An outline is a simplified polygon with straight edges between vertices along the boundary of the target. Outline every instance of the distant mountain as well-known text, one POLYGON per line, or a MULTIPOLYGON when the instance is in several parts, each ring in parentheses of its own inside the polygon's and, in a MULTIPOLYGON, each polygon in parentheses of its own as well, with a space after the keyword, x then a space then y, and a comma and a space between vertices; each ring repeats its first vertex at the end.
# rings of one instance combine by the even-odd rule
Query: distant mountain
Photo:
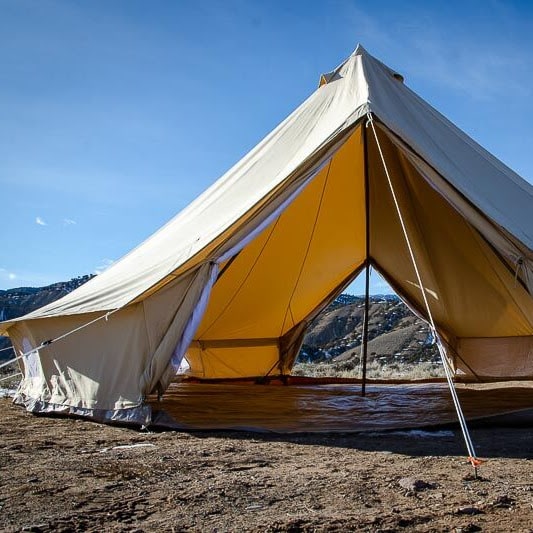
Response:
MULTIPOLYGON (((84 275, 65 282, 60 282, 47 286, 38 288, 30 287, 24 287, 5 290, 0 290, 0 322, 21 316, 58 299, 82 285, 91 279, 94 275, 84 275)), ((0 336, 0 349, 10 346, 9 338, 0 336)), ((0 352, 0 359, 12 358, 12 352, 7 351, 5 352, 0 352)))
MULTIPOLYGON (((439 356, 428 327, 421 319, 417 318, 397 296, 393 295, 370 296, 369 315, 369 337, 368 350, 369 360, 375 360, 383 365, 392 362, 401 363, 414 363, 424 361, 437 361, 439 356)), ((336 366, 349 368, 359 364, 364 314, 364 298, 343 294, 328 306, 312 323, 308 329, 298 361, 302 363, 318 363, 322 362, 337 363, 336 366)))

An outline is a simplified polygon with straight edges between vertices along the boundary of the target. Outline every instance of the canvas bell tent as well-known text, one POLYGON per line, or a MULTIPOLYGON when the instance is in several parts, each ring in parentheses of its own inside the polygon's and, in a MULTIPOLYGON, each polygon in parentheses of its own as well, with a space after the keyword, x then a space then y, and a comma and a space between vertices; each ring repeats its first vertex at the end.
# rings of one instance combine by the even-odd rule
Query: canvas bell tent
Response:
POLYGON ((433 323, 453 368, 478 377, 533 378, 533 187, 473 141, 406 86, 400 76, 359 47, 339 68, 321 77, 319 88, 247 155, 169 223, 102 274, 65 297, 23 317, 1 324, 0 331, 12 338, 24 375, 15 400, 37 412, 64 412, 107 420, 146 422, 151 414, 144 400, 153 391, 164 391, 185 356, 191 375, 200 378, 226 378, 288 374, 296 358, 308 323, 368 265, 376 269, 417 313, 433 323))

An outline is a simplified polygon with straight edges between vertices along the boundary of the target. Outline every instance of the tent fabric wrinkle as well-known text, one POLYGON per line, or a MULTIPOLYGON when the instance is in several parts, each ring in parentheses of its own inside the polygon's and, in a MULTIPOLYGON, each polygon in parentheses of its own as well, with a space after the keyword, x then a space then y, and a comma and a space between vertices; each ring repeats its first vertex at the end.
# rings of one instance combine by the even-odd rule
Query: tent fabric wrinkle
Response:
POLYGON ((143 425, 151 416, 145 399, 153 392, 164 392, 179 368, 198 379, 243 378, 290 374, 309 324, 367 264, 379 271, 410 308, 427 321, 433 319, 436 335, 444 342, 452 370, 479 378, 533 378, 533 187, 489 153, 411 90, 400 75, 359 47, 332 72, 321 75, 319 87, 239 162, 158 231, 105 271, 63 298, 19 318, 0 323, 0 333, 9 335, 18 353, 32 352, 19 362, 23 376, 16 401, 37 412, 60 412, 108 421, 130 420, 143 425), (78 329, 75 333, 43 348, 42 343, 78 329))

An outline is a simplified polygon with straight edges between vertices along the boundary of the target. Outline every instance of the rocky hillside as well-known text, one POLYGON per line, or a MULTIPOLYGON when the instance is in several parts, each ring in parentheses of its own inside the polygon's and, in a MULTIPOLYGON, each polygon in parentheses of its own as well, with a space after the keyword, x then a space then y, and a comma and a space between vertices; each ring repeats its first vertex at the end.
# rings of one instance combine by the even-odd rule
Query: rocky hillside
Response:
MULTIPOLYGON (((369 325, 368 362, 380 366, 394 366, 416 364, 424 362, 435 363, 439 361, 438 353, 426 324, 414 315, 398 297, 393 295, 370 296, 369 325)), ((312 323, 304 340, 304 344, 298 359, 298 363, 318 364, 328 365, 332 374, 359 369, 360 361, 362 330, 364 315, 364 298, 342 294, 312 323)))
MULTIPOLYGON (((56 300, 82 285, 93 277, 92 275, 87 275, 74 278, 69 281, 56 283, 45 287, 36 288, 32 287, 24 287, 5 290, 0 290, 0 321, 9 320, 28 313, 51 302, 56 300)), ((9 339, 0 336, 0 349, 10 346, 9 339)), ((0 359, 12 357, 12 353, 9 351, 0 352, 0 359)))

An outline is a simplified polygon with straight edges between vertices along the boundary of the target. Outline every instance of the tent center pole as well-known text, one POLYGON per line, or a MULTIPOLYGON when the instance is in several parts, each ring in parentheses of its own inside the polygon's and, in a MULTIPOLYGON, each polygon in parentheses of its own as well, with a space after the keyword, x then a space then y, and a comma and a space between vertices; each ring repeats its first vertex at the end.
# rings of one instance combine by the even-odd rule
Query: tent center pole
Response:
POLYGON ((369 292, 370 270, 370 263, 367 261, 365 269, 365 292, 364 315, 362 338, 362 349, 361 353, 362 365, 362 373, 361 396, 365 397, 366 393, 366 384, 367 362, 368 334, 369 312, 369 292))
POLYGON ((366 392, 367 355, 368 335, 369 311, 369 295, 370 273, 371 264, 370 257, 370 193, 369 189, 370 183, 369 177, 367 128, 363 126, 362 131, 363 140, 364 170, 365 204, 365 291, 364 314, 364 318, 362 336, 362 348, 361 353, 362 373, 361 396, 365 398, 366 392))

